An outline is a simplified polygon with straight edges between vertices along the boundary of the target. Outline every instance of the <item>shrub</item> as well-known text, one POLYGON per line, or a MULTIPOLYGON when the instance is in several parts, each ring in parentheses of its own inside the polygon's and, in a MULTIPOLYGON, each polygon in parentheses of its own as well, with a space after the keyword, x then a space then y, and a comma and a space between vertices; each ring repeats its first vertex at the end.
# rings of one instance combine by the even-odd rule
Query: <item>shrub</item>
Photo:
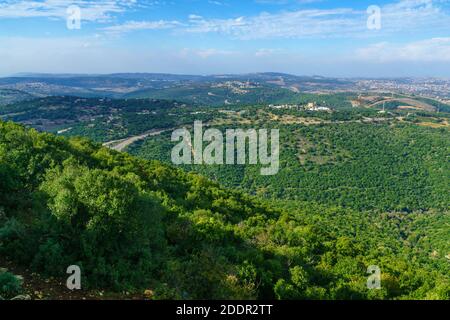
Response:
POLYGON ((0 254, 14 258, 17 261, 24 264, 30 263, 30 257, 33 257, 36 246, 36 242, 33 233, 29 230, 20 222, 14 218, 11 218, 2 225, 0 223, 0 254))
POLYGON ((0 273, 0 296, 7 299, 10 299, 18 295, 22 292, 22 284, 19 278, 12 274, 8 272, 2 272, 4 273, 0 273))

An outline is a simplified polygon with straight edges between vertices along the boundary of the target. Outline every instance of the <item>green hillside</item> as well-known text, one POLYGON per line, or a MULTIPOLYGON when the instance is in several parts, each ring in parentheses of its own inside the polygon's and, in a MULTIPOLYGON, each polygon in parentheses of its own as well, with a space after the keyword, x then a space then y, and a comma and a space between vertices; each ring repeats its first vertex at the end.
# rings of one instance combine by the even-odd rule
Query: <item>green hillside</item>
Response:
POLYGON ((321 105, 337 107, 351 107, 351 103, 346 99, 354 95, 349 93, 340 94, 327 94, 319 95, 295 92, 289 89, 272 85, 250 84, 244 82, 232 83, 225 83, 210 83, 186 85, 173 87, 165 89, 150 89, 138 91, 125 95, 125 98, 152 99, 173 99, 196 105, 205 106, 211 106, 244 105, 267 104, 304 103, 315 102, 321 105))
POLYGON ((16 124, 0 122, 0 255, 41 274, 64 277, 67 266, 75 264, 81 266, 84 286, 115 291, 135 291, 152 290, 154 298, 213 299, 217 298, 346 299, 399 298, 450 299, 450 291, 448 265, 441 253, 448 249, 446 238, 449 214, 430 211, 426 219, 421 216, 384 216, 374 225, 367 214, 334 207, 327 208, 294 203, 292 208, 276 208, 276 203, 266 204, 239 192, 229 190, 196 174, 187 173, 160 163, 141 160, 126 154, 111 151, 84 139, 67 139, 26 129, 16 124), (367 269, 371 265, 378 265, 382 271, 383 288, 379 290, 366 289, 367 269), (422 230, 435 229, 432 236, 424 235, 422 230), (437 250, 437 254, 429 255, 429 249, 437 250))
MULTIPOLYGON (((261 108, 257 111, 251 110, 240 117, 229 119, 231 124, 219 124, 213 127, 224 131, 229 128, 276 128, 280 130, 280 169, 278 174, 273 176, 260 176, 260 167, 256 165, 226 166, 184 166, 185 170, 194 171, 209 177, 230 188, 236 188, 264 198, 307 201, 330 205, 335 205, 360 210, 395 211, 401 212, 424 211, 431 209, 447 209, 450 205, 450 164, 449 160, 450 148, 450 132, 447 126, 442 125, 447 119, 434 120, 409 116, 411 120, 405 121, 404 115, 390 116, 383 118, 374 111, 368 110, 352 113, 341 112, 309 115, 303 112, 286 112, 275 114, 270 110, 261 108)), ((171 150, 174 144, 170 140, 170 134, 164 134, 133 145, 129 150, 132 154, 149 159, 154 159, 170 163, 171 150)))
POLYGON ((5 106, 9 104, 20 102, 26 100, 30 100, 34 98, 34 96, 26 92, 18 90, 10 89, 4 89, 0 88, 0 105, 1 107, 5 106))
POLYGON ((126 98, 139 98, 168 99, 173 99, 189 103, 193 103, 204 106, 218 106, 240 104, 273 103, 283 103, 295 101, 297 94, 289 90, 277 87, 257 86, 249 88, 244 88, 229 86, 218 87, 208 83, 206 84, 198 84, 187 86, 174 87, 165 89, 148 89, 135 92, 125 95, 126 98))

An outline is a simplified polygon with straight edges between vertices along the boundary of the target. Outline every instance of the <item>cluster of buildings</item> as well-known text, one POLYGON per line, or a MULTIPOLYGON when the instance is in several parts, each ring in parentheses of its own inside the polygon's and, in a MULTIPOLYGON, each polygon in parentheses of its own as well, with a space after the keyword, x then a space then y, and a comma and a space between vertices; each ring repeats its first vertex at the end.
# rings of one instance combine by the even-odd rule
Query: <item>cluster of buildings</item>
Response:
POLYGON ((427 78, 423 79, 394 79, 360 80, 356 82, 359 89, 373 91, 396 92, 407 94, 418 95, 424 96, 441 100, 450 100, 450 80, 446 79, 427 78))
POLYGON ((273 105, 269 105, 270 108, 277 109, 292 109, 308 111, 331 111, 331 108, 327 107, 319 106, 314 102, 312 102, 305 105, 291 104, 273 105))
POLYGON ((249 89, 254 89, 259 87, 258 83, 253 83, 249 81, 244 82, 242 81, 227 81, 225 82, 217 83, 212 85, 211 87, 214 88, 226 88, 231 89, 233 93, 240 94, 245 94, 249 92, 249 89))

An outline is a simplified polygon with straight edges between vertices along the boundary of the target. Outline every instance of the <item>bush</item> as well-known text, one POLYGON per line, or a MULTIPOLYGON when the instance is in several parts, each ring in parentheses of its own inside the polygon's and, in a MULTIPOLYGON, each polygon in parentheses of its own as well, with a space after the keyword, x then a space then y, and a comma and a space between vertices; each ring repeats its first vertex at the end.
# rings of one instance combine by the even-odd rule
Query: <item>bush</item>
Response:
POLYGON ((34 256, 36 245, 34 234, 29 230, 20 222, 14 218, 7 220, 4 224, 0 224, 0 254, 7 256, 12 257, 18 262, 23 264, 27 264, 31 262, 30 258, 34 256))
POLYGON ((70 264, 66 257, 67 255, 64 251, 60 244, 56 240, 50 239, 40 246, 38 252, 35 256, 32 263, 32 267, 36 270, 40 270, 47 275, 59 275, 64 274, 65 270, 70 264))
POLYGON ((22 293, 22 284, 19 278, 12 274, 8 272, 2 272, 4 273, 0 273, 0 296, 7 299, 10 299, 22 293))

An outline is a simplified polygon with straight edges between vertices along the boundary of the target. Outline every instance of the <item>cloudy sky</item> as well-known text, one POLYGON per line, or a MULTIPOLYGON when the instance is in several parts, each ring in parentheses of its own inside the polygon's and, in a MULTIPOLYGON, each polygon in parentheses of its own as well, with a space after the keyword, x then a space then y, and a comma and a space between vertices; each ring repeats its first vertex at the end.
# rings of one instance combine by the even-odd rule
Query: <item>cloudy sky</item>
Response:
POLYGON ((71 73, 158 72, 193 74, 238 73, 273 71, 305 75, 382 77, 409 76, 425 76, 450 77, 450 0, 358 0, 352 1, 308 0, 73 0, 0 0, 0 75, 4 76, 22 72, 71 73), (77 24, 78 12, 81 19, 77 24))

